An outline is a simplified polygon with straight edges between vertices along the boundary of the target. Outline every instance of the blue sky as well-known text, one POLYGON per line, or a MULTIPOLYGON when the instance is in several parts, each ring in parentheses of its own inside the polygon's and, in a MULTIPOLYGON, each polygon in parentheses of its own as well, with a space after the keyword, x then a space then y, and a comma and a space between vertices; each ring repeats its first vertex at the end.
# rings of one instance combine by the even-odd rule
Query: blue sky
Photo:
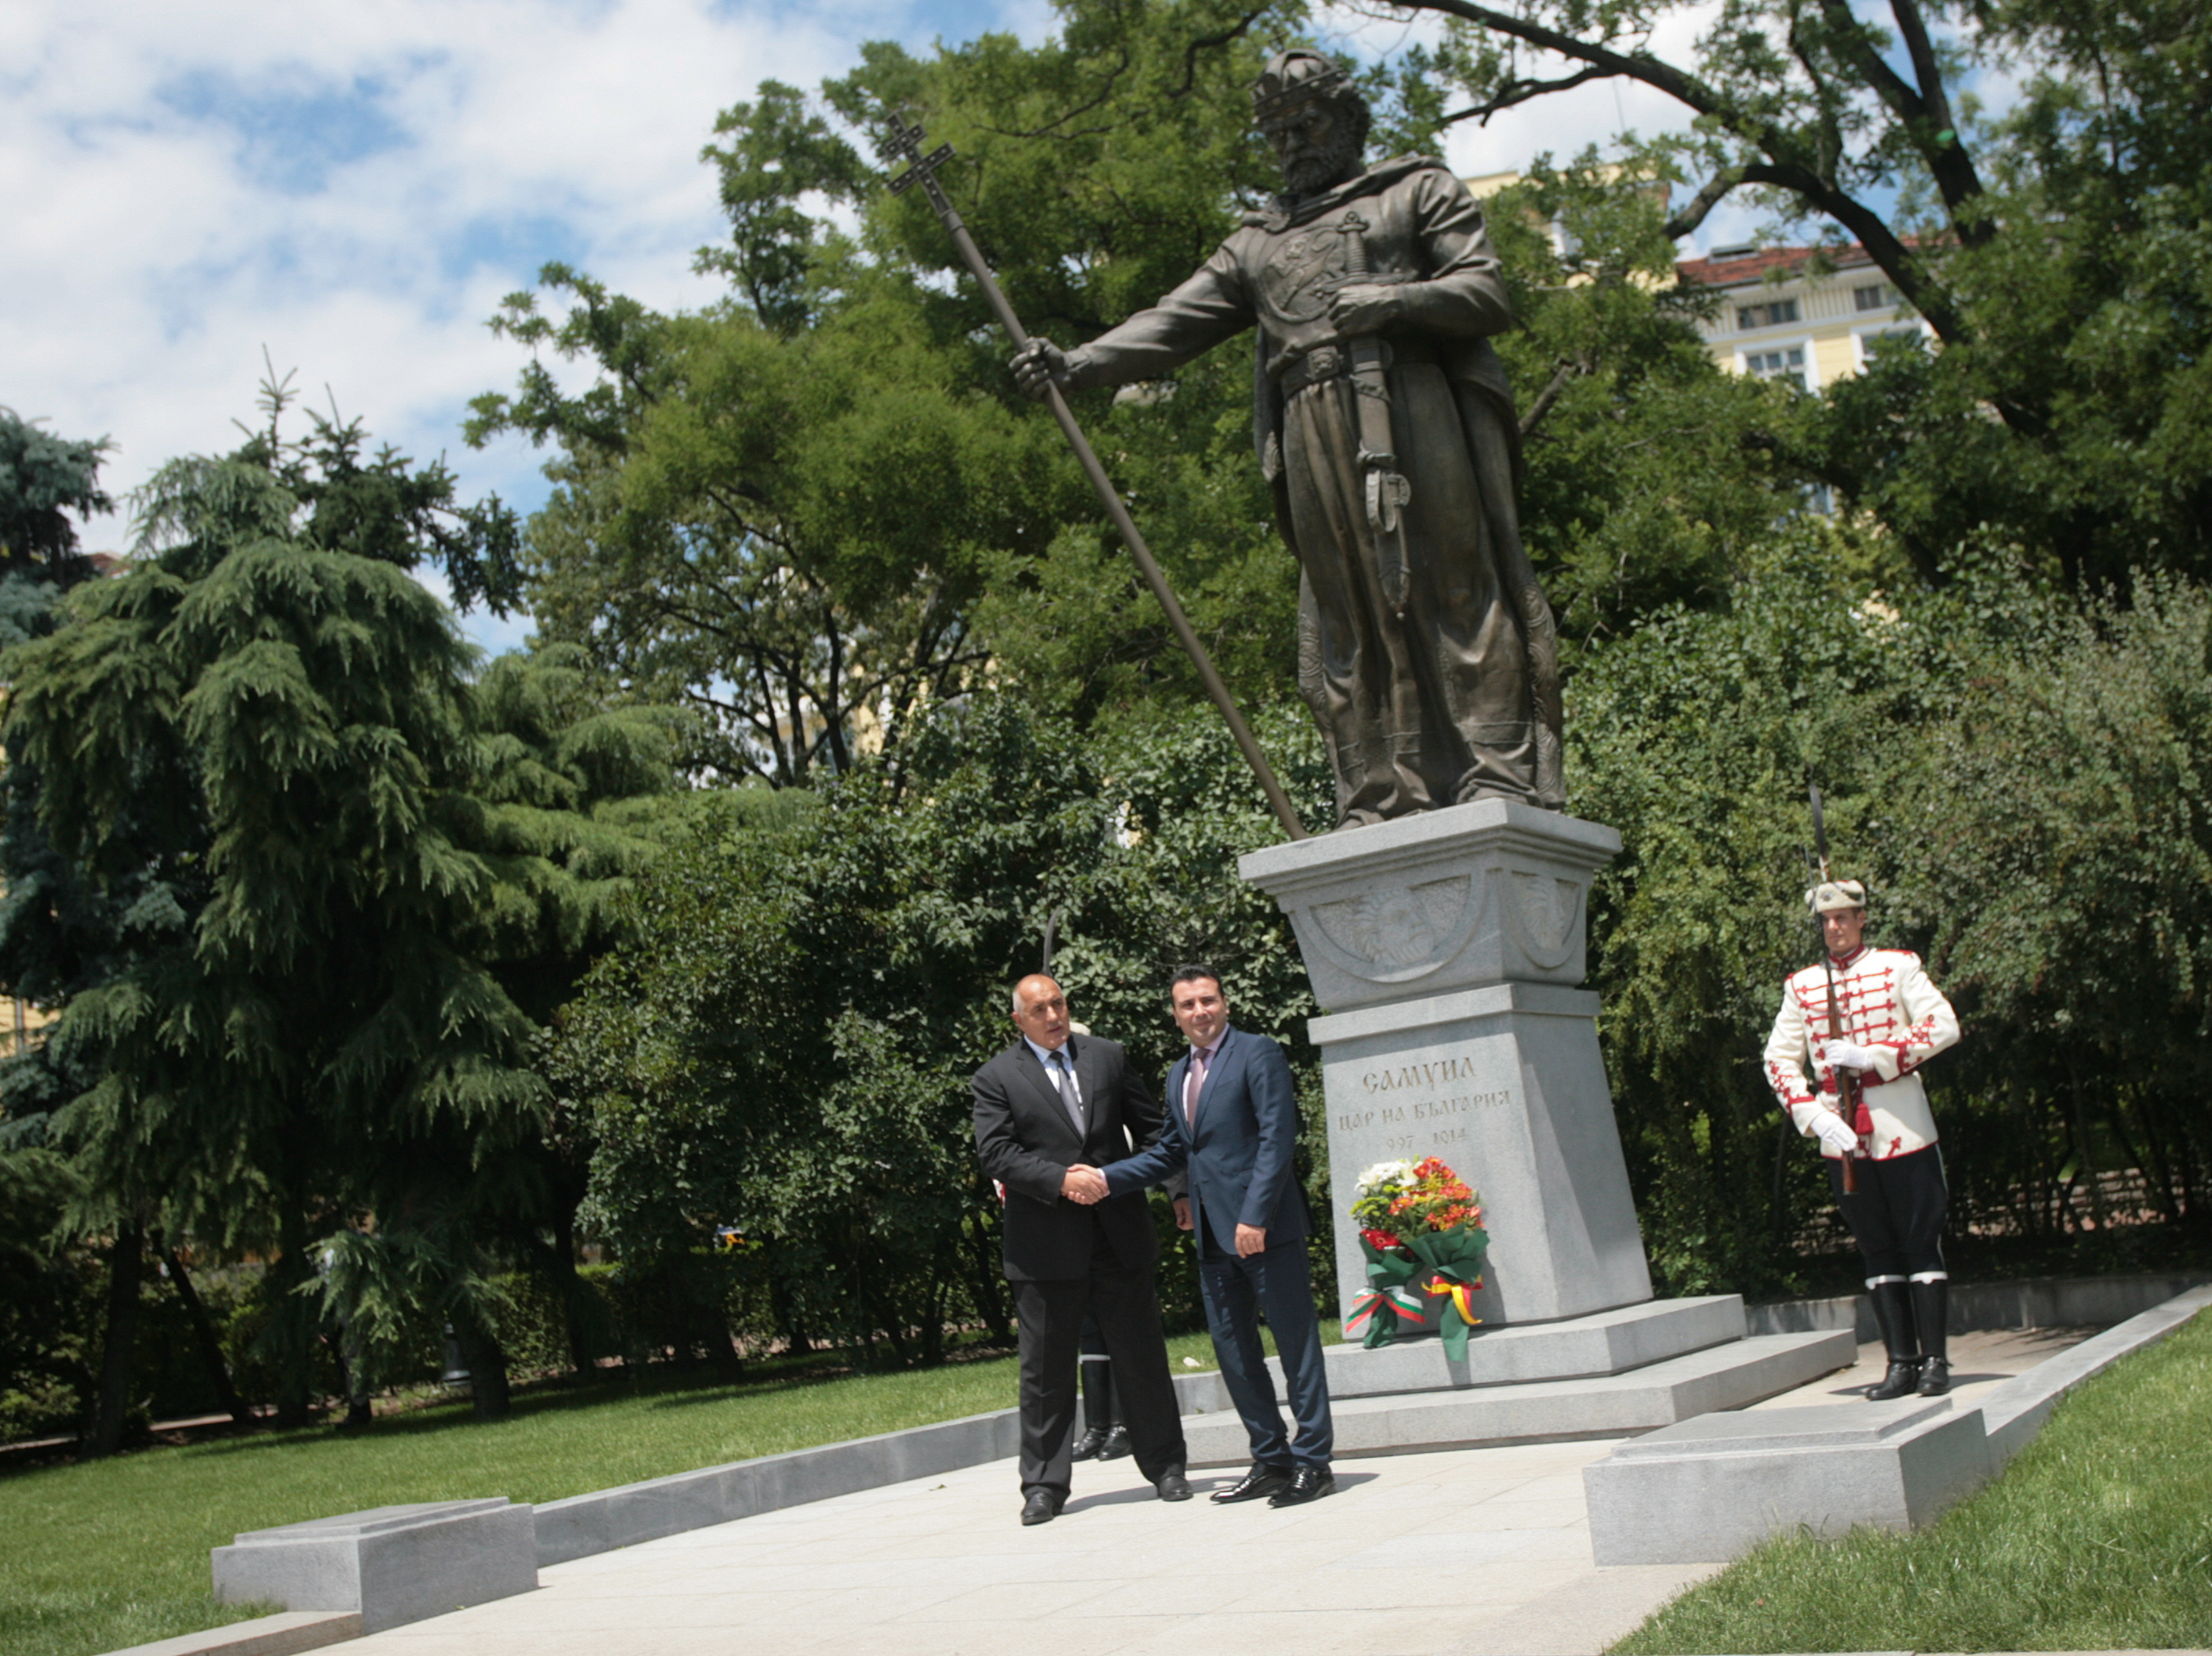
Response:
MULTIPOLYGON (((526 510, 544 497, 538 456, 519 441, 472 454, 459 435, 470 397, 512 385, 521 357, 483 326, 501 300, 557 258, 657 307, 702 304, 714 291, 690 271, 692 252, 720 229, 711 175, 696 160, 718 112, 770 76, 805 86, 849 69, 861 40, 892 37, 918 47, 1000 27, 1035 40, 1051 27, 1046 0, 840 0, 749 4, 698 0, 10 0, 0 15, 0 402, 69 437, 107 435, 115 445, 104 475, 112 493, 130 490, 170 456, 233 446, 269 358, 303 391, 423 460, 443 454, 471 497, 494 490, 526 510)), ((1649 131, 1679 119, 1656 95, 1595 87, 1455 137, 1448 159, 1468 174, 1517 167, 1540 148, 1566 154, 1628 122, 1649 131)), ((1343 43, 1376 52, 1410 36, 1345 12, 1334 26, 1343 43)), ((475 617, 469 630, 489 648, 519 643, 525 627, 475 617)), ((129 527, 122 514, 86 526, 93 549, 121 549, 129 527)), ((1729 240, 1748 226, 1717 217, 1705 239, 1729 240)))

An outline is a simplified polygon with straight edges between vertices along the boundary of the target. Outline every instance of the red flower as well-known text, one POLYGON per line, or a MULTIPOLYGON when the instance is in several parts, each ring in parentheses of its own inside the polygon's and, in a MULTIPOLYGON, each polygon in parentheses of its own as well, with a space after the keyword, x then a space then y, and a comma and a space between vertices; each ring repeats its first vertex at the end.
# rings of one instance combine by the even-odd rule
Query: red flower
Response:
POLYGON ((1380 1251, 1403 1246, 1400 1239, 1391 1233, 1377 1229, 1367 1228, 1361 1231, 1360 1235, 1370 1245, 1380 1251))

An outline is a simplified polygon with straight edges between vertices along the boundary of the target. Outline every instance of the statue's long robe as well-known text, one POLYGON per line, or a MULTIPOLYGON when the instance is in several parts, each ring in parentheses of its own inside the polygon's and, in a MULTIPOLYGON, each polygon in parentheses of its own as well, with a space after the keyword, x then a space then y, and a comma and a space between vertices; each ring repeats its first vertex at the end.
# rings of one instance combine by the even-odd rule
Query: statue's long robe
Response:
POLYGON ((1333 748, 1340 825, 1374 821, 1481 797, 1519 798, 1554 810, 1562 807, 1555 630, 1520 542, 1515 501, 1519 436, 1504 371, 1486 338, 1512 325, 1508 300, 1478 204, 1442 162, 1410 155, 1384 164, 1285 210, 1251 215, 1194 276, 1159 301, 1072 354, 1079 383, 1120 384, 1156 377, 1249 327, 1258 329, 1255 437, 1284 530, 1302 566, 1300 687, 1333 748), (1387 603, 1366 507, 1356 394, 1327 305, 1334 289, 1359 278, 1400 284, 1407 319, 1379 336, 1393 352, 1387 375, 1395 451, 1412 493, 1402 514, 1410 590, 1402 618, 1387 603), (1346 217, 1361 218, 1359 254, 1346 243, 1346 217))

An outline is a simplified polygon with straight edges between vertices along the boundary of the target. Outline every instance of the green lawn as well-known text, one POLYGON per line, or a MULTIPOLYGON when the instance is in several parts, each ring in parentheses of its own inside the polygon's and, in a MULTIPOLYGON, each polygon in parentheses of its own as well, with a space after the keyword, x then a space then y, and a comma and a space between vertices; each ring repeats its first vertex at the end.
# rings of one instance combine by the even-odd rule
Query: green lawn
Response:
MULTIPOLYGON (((1016 1403, 1016 1365, 1010 1355, 928 1370, 823 1379, 769 1377, 735 1387, 674 1379, 520 1394, 509 1421, 480 1425, 461 1403, 416 1409, 343 1434, 326 1427, 127 1454, 107 1461, 31 1470, 0 1476, 0 1647, 9 1656, 86 1656, 245 1618, 258 1610, 216 1605, 210 1597, 209 1550, 240 1532, 388 1504, 497 1495, 534 1504, 637 1480, 989 1411, 1016 1403)), ((1201 1333, 1170 1341, 1176 1371, 1215 1367, 1209 1340, 1201 1333)))
POLYGON ((1802 1536, 1774 1540, 1668 1604, 1613 1650, 1614 1656, 1669 1656, 1675 1653, 2060 1651, 2212 1647, 2212 1315, 2201 1315, 2156 1346, 2128 1358, 2069 1397, 2001 1478, 1917 1534, 1860 1531, 1832 1543, 1802 1536))

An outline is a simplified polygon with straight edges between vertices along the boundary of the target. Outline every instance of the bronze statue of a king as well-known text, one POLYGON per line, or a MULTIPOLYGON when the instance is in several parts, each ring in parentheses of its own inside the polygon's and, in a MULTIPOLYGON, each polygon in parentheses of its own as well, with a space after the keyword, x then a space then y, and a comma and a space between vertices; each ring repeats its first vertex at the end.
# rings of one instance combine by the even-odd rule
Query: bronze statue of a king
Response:
POLYGON ((1514 798, 1555 811, 1564 807, 1555 624, 1520 540, 1515 495, 1521 454, 1510 393, 1489 338, 1512 326, 1506 292, 1479 205, 1440 160, 1409 155, 1362 167, 1370 111, 1338 64, 1316 53, 1293 50, 1276 55, 1253 88, 1255 118, 1281 164, 1285 192, 1229 238, 1194 276, 1152 307, 1072 352, 1035 340, 1013 359, 1018 383, 1038 396, 1048 378, 1075 387, 1153 379, 1248 328, 1256 329, 1255 441, 1282 529, 1301 564, 1299 686, 1332 747, 1340 829, 1485 798, 1514 798))

